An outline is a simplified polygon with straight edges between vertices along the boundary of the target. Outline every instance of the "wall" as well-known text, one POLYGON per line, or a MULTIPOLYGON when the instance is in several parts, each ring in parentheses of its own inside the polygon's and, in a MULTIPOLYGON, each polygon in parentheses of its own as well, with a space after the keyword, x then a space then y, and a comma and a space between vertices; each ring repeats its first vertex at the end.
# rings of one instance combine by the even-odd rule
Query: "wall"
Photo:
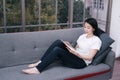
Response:
POLYGON ((112 44, 113 50, 114 52, 115 50, 116 56, 116 57, 120 57, 120 0, 113 0, 112 7, 111 19, 110 30, 110 36, 116 41, 112 44))

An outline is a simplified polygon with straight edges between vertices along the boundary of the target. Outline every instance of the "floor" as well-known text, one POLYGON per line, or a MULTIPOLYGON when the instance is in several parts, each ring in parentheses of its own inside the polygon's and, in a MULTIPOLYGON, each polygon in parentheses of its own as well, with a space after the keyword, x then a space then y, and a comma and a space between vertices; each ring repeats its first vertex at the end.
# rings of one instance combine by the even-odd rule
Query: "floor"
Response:
POLYGON ((112 79, 109 80, 120 80, 120 57, 116 59, 114 67, 113 75, 112 79))

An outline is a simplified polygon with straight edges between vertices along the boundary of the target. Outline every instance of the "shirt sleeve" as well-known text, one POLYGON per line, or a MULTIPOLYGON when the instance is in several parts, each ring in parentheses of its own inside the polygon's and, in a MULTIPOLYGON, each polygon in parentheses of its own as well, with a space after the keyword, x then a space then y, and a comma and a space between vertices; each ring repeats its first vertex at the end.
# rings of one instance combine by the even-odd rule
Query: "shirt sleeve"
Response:
POLYGON ((86 34, 82 34, 82 36, 81 34, 77 40, 77 44, 80 40, 82 40, 85 35, 86 34))
POLYGON ((93 44, 91 47, 91 49, 95 49, 100 50, 101 46, 102 43, 100 39, 98 38, 93 44))

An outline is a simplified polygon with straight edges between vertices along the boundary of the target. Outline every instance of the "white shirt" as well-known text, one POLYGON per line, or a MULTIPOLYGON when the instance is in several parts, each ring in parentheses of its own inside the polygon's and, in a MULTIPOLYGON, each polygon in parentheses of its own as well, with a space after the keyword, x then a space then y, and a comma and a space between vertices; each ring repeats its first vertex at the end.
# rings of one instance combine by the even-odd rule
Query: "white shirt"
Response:
MULTIPOLYGON (((82 34, 84 35, 79 36, 78 41, 77 39, 78 48, 76 48, 76 51, 81 55, 88 55, 90 51, 90 50, 95 49, 99 50, 101 46, 102 43, 100 39, 96 36, 95 35, 89 38, 87 38, 87 34, 82 34)), ((91 63, 93 61, 91 60, 86 60, 82 59, 86 62, 87 65, 91 63)))

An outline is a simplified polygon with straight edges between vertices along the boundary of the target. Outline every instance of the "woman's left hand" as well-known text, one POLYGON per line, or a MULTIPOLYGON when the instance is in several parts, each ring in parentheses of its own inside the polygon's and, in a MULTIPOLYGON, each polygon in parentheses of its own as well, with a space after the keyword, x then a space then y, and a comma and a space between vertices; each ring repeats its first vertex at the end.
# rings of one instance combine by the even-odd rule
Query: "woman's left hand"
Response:
POLYGON ((70 47, 66 47, 71 54, 72 52, 72 54, 77 56, 81 58, 81 57, 77 51, 76 53, 76 50, 74 48, 70 47))
POLYGON ((70 49, 70 47, 66 47, 70 53, 74 54, 75 53, 75 49, 71 47, 70 49))

